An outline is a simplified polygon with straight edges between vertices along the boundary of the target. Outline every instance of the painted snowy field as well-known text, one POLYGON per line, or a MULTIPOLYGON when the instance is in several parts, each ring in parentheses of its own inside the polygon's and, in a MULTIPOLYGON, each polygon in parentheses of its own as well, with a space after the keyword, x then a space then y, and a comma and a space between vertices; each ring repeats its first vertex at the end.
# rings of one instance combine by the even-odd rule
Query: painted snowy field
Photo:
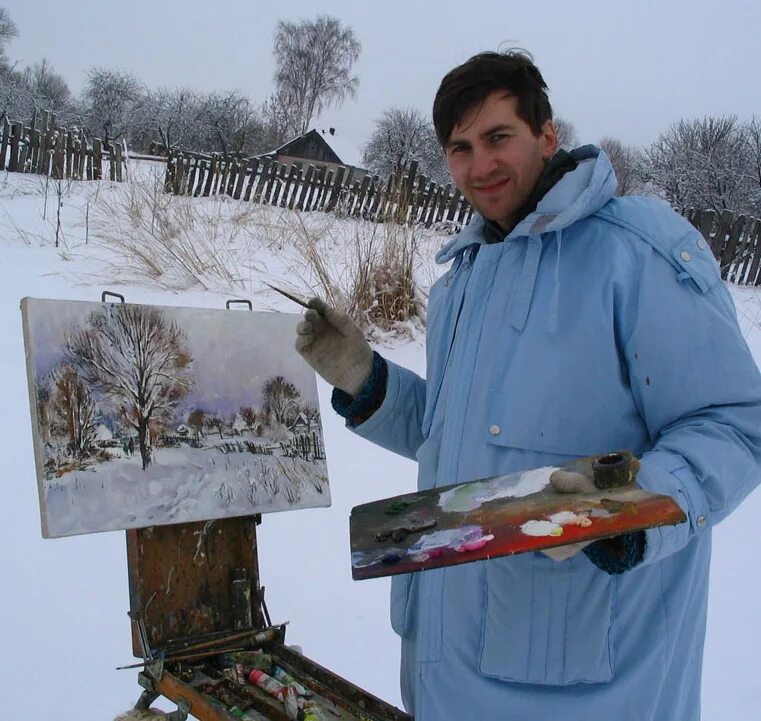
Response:
MULTIPOLYGON (((129 255, 96 244, 95 209, 104 197, 113 203, 121 191, 103 182, 96 200, 95 186, 73 186, 63 201, 62 222, 66 243, 55 250, 55 203, 51 198, 43 221, 44 197, 40 180, 0 176, 0 379, 0 451, 3 521, 0 525, 0 644, 0 688, 3 692, 3 720, 20 721, 33 715, 67 721, 105 721, 131 706, 139 695, 136 670, 115 672, 114 667, 131 662, 126 557, 123 531, 51 540, 41 539, 19 307, 22 296, 96 300, 104 288, 126 293, 128 301, 164 305, 223 308, 226 297, 251 297, 257 310, 295 311, 293 304, 267 291, 261 281, 280 282, 305 294, 305 272, 288 234, 299 222, 278 212, 249 213, 261 236, 242 231, 233 205, 205 200, 209 217, 217 217, 219 252, 234 260, 241 273, 227 282, 218 275, 202 278, 203 285, 181 292, 163 288, 136 283, 138 274, 125 264, 129 255), (84 227, 88 201, 92 226, 84 227)), ((351 581, 347 522, 351 506, 414 489, 415 464, 354 438, 329 408, 330 389, 320 381, 318 385, 333 507, 265 515, 259 534, 260 572, 273 622, 289 620, 288 642, 300 644, 310 657, 398 706, 398 643, 387 621, 388 580, 351 581)), ((757 721, 761 716, 761 691, 757 679, 761 629, 758 622, 761 570, 754 540, 761 516, 761 494, 757 491, 716 531, 705 664, 703 718, 707 721, 757 721)), ((757 361, 761 362, 761 292, 733 288, 741 324, 757 361)), ((340 254, 344 241, 359 231, 354 224, 317 215, 305 220, 311 232, 327 234, 325 249, 340 254)), ((424 374, 424 340, 419 334, 411 340, 382 345, 381 351, 395 361, 424 374)), ((177 270, 169 287, 182 286, 190 277, 177 270)), ((428 258, 441 239, 425 238, 424 253, 428 258)), ((421 268, 420 279, 430 281, 432 271, 421 268)))

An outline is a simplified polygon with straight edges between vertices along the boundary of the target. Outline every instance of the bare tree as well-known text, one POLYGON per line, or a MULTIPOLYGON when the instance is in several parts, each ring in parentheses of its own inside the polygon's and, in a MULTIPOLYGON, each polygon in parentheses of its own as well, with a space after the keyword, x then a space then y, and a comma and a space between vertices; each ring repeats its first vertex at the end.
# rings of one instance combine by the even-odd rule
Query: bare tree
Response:
POLYGON ((297 404, 300 394, 295 385, 285 380, 284 376, 276 376, 267 380, 264 384, 262 390, 265 412, 271 421, 283 424, 292 418, 297 408, 297 404))
POLYGON ((137 432, 142 461, 143 471, 150 465, 152 454, 151 423, 169 419, 193 383, 188 368, 192 359, 185 345, 184 334, 176 324, 167 320, 160 310, 133 305, 115 305, 89 314, 87 327, 69 338, 66 344, 66 358, 90 386, 121 404, 122 414, 137 432))
POLYGON ((642 158, 641 153, 637 149, 624 145, 620 140, 610 137, 605 137, 599 142, 599 146, 609 157, 617 179, 616 195, 622 196, 634 194, 640 192, 642 187, 641 178, 642 172, 641 168, 642 158))
POLYGON ((553 122, 558 138, 558 149, 571 150, 578 144, 578 137, 574 125, 569 121, 559 116, 554 116, 553 122))
POLYGON ((301 134, 307 131, 313 118, 328 107, 341 105, 347 97, 355 97, 360 78, 350 72, 361 51, 361 44, 356 38, 351 28, 343 26, 338 19, 327 16, 319 16, 314 20, 302 20, 297 22, 279 21, 275 33, 273 50, 276 62, 275 81, 278 92, 282 92, 290 100, 293 127, 301 134))
POLYGON ((128 135, 131 120, 130 113, 143 94, 143 85, 136 77, 125 71, 95 67, 88 72, 83 98, 85 112, 91 135, 102 135, 106 146, 115 138, 128 135))
POLYGON ((17 27, 11 17, 6 8, 0 7, 0 70, 9 70, 8 63, 5 53, 7 44, 13 39, 18 36, 18 32, 17 27))
POLYGON ((382 177, 387 177, 399 169, 406 167, 413 160, 419 161, 419 170, 438 183, 446 183, 449 178, 445 158, 437 139, 432 123, 417 110, 413 108, 398 108, 394 107, 385 111, 376 122, 375 127, 363 150, 363 166, 382 177))
POLYGON ((43 60, 25 68, 19 75, 20 84, 38 97, 40 101, 50 109, 59 110, 70 104, 71 100, 71 94, 68 86, 62 75, 56 73, 47 59, 43 57, 43 60))
POLYGON ((71 366, 66 364, 53 373, 53 379, 55 387, 53 398, 53 408, 61 419, 67 431, 72 454, 80 456, 86 455, 92 447, 95 437, 94 426, 95 406, 91 393, 76 370, 71 366))
POLYGON ((263 130, 260 142, 263 151, 274 150, 301 133, 300 125, 293 120, 298 117, 299 111, 294 99, 285 89, 279 89, 268 97, 261 107, 261 114, 263 130))

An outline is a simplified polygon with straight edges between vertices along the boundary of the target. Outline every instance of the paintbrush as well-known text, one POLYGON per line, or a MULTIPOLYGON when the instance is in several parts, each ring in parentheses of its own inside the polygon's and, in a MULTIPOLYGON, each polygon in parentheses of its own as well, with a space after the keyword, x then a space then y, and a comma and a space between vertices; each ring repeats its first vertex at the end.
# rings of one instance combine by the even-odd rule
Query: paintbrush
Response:
POLYGON ((286 291, 268 283, 264 282, 268 287, 280 294, 305 308, 311 308, 306 301, 286 291))

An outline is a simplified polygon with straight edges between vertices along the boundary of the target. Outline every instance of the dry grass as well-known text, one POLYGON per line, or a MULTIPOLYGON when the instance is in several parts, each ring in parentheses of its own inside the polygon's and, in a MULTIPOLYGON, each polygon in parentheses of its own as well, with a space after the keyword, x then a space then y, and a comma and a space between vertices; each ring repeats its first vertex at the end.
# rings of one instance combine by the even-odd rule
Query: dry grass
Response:
POLYGON ((118 279, 152 285, 165 289, 178 290, 196 289, 237 290, 247 287, 253 267, 251 260, 255 244, 254 230, 258 208, 255 204, 237 202, 224 195, 206 199, 173 196, 163 193, 163 170, 111 187, 109 193, 102 193, 90 211, 90 237, 93 244, 116 251, 119 260, 112 262, 112 271, 118 279))
POLYGON ((408 332, 403 326, 411 321, 422 322, 423 303, 416 287, 414 276, 419 260, 417 235, 413 228, 389 222, 380 224, 366 221, 334 221, 334 226, 308 227, 301 214, 291 214, 284 218, 288 234, 298 253, 301 267, 294 271, 302 278, 310 293, 323 297, 328 304, 346 312, 364 329, 378 328, 382 331, 408 332), (345 224, 340 235, 335 232, 337 223, 351 223, 352 232, 348 236, 345 224))

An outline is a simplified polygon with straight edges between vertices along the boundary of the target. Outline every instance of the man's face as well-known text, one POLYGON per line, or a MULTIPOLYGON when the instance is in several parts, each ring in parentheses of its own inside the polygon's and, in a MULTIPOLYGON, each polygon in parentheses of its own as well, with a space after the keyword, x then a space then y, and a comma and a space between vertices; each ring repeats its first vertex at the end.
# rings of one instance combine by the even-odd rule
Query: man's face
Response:
POLYGON ((539 135, 534 135, 529 125, 517 115, 517 98, 502 92, 495 92, 488 96, 483 103, 466 112, 460 123, 456 124, 445 147, 448 166, 455 183, 476 211, 489 220, 495 221, 506 231, 514 226, 517 212, 523 205, 533 190, 547 162, 557 150, 557 138, 552 122, 547 120, 539 135))

